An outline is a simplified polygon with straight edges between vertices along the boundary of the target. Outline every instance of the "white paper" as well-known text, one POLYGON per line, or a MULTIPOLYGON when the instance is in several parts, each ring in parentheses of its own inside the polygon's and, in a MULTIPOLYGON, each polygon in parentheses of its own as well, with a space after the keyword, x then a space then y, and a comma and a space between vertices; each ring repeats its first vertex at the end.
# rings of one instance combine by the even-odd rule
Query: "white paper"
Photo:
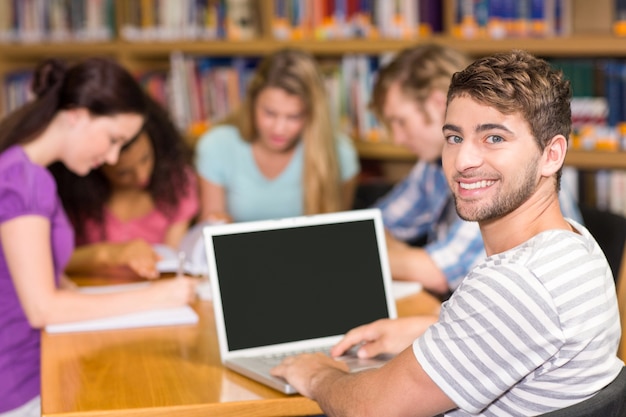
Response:
MULTIPOLYGON (((78 332, 135 328, 143 327, 164 326, 188 324, 194 324, 198 322, 198 315, 189 305, 179 307, 158 309, 97 319, 80 321, 68 323, 49 325, 45 327, 46 332, 51 333, 78 332)), ((137 283, 105 286, 81 287, 77 291, 93 294, 137 290, 151 284, 146 282, 137 283)))
POLYGON ((395 300, 401 299, 410 295, 418 293, 422 290, 422 286, 420 283, 409 281, 404 281, 392 280, 392 293, 395 300))
POLYGON ((203 237, 203 227, 216 223, 207 222, 203 222, 195 225, 188 230, 177 249, 161 244, 153 245, 154 250, 163 258, 157 264, 157 269, 162 273, 177 273, 179 268, 179 252, 185 253, 185 260, 183 266, 183 272, 190 275, 204 276, 208 276, 208 264, 203 237))

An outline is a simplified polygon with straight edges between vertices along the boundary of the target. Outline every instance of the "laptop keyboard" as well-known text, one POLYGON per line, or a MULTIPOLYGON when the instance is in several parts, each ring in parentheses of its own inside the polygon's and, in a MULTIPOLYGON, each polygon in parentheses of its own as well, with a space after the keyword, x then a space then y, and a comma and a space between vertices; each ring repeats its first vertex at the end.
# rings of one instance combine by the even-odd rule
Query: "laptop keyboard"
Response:
POLYGON ((316 348, 295 351, 289 352, 283 352, 278 354, 266 355, 261 357, 262 361, 266 364, 273 367, 278 365, 287 357, 305 353, 322 353, 330 356, 330 347, 322 347, 316 348))

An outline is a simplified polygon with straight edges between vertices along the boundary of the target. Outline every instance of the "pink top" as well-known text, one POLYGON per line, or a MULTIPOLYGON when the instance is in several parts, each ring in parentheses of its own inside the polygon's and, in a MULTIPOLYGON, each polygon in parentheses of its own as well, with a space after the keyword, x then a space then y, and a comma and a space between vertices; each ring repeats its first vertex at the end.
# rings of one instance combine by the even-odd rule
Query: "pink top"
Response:
POLYGON ((142 217, 127 221, 123 221, 114 216, 111 211, 105 208, 104 213, 104 222, 101 226, 91 219, 85 225, 85 238, 77 242, 77 246, 104 241, 113 242, 123 242, 135 239, 142 239, 152 244, 163 243, 167 231, 173 224, 183 221, 190 221, 199 211, 199 197, 197 191, 197 180, 193 171, 189 170, 188 174, 189 184, 184 196, 179 202, 172 216, 168 217, 162 212, 156 209, 142 217), (104 235, 101 234, 104 227, 104 235))

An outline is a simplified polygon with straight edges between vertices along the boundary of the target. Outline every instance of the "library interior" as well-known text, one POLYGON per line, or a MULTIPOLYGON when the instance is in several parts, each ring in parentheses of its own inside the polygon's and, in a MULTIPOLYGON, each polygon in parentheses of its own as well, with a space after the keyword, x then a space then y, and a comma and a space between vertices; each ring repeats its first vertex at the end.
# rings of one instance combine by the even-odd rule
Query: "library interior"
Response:
MULTIPOLYGON (((264 56, 285 48, 299 49, 313 55, 322 72, 334 126, 352 140, 360 166, 354 208, 366 208, 408 175, 418 159, 413 153, 389 140, 389 134, 370 109, 371 90, 378 68, 407 47, 430 42, 457 49, 473 59, 514 49, 523 49, 559 67, 572 84, 572 132, 562 180, 572 190, 586 224, 604 251, 615 276, 622 328, 626 328, 626 65, 626 2, 619 0, 519 0, 394 0, 32 0, 0 2, 0 115, 5 116, 30 101, 33 70, 43 58, 56 58, 71 62, 92 56, 110 57, 132 73, 149 95, 166 108, 188 146, 193 150, 202 134, 242 103, 247 83, 264 56)), ((209 295, 192 304, 192 310, 178 311, 182 321, 161 327, 138 324, 131 329, 87 331, 45 331, 41 332, 41 414, 47 416, 138 416, 161 415, 200 416, 302 416, 322 413, 317 403, 299 395, 284 395, 225 368, 220 363, 213 309, 209 295)), ((397 297, 398 315, 437 314, 442 299, 424 290, 397 297)), ((128 284, 128 279, 78 277, 74 280, 79 285, 128 284)), ((625 340, 620 341, 619 356, 626 360, 625 340)))

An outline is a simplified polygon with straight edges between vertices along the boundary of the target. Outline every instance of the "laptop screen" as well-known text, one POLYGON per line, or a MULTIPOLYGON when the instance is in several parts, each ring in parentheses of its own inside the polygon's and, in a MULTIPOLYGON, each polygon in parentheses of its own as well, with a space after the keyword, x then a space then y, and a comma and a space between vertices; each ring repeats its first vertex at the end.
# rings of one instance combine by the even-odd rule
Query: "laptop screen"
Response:
POLYGON ((361 220, 211 236, 217 271, 224 323, 229 351, 343 334, 356 326, 389 316, 374 219, 361 220))

